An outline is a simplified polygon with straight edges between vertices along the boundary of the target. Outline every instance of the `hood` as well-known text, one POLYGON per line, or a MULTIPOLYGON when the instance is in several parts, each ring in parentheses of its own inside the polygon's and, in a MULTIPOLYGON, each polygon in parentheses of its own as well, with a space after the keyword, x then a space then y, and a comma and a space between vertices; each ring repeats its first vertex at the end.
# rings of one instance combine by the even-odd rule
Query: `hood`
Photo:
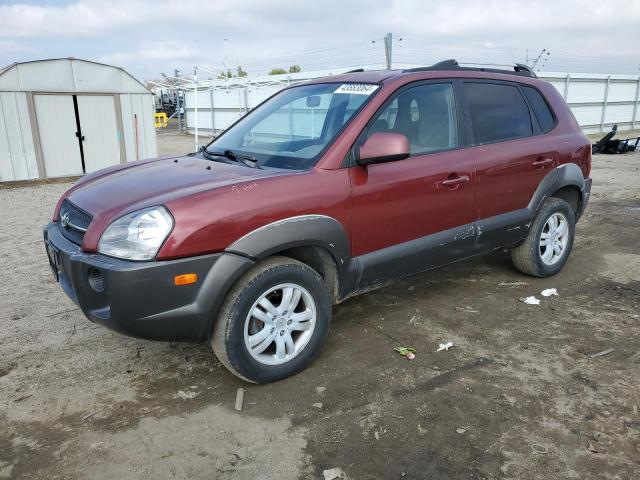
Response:
POLYGON ((161 205, 173 200, 224 186, 287 173, 281 170, 255 169, 243 166, 210 161, 197 156, 185 156, 146 162, 113 171, 88 179, 72 189, 67 198, 72 202, 95 217, 116 214, 121 215, 143 208, 156 205, 161 205))
POLYGON ((107 170, 98 172, 82 179, 68 191, 61 201, 65 198, 92 215, 94 220, 86 236, 91 236, 102 232, 113 220, 133 211, 152 206, 165 204, 175 200, 222 187, 270 177, 286 175, 288 171, 268 169, 256 169, 244 166, 211 161, 199 156, 185 156, 166 158, 123 165, 107 170))

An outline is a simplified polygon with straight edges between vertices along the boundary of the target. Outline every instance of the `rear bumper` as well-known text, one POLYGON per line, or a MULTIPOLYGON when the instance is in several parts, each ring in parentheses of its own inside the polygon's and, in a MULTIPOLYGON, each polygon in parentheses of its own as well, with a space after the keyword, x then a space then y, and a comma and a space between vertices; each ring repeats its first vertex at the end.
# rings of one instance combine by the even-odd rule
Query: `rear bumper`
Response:
POLYGON ((580 218, 586 209, 589 201, 590 197, 592 182, 592 178, 586 178, 584 181, 584 185, 581 194, 582 196, 580 206, 580 210, 578 213, 577 218, 580 218))
POLYGON ((62 236, 56 223, 51 223, 44 229, 44 240, 50 260, 55 255, 54 265, 60 285, 67 295, 78 305, 89 320, 127 335, 154 340, 202 342, 209 338, 214 320, 227 292, 239 276, 254 264, 250 259, 229 253, 220 253, 167 261, 136 262, 116 259, 99 254, 82 252, 79 247, 62 236), (198 281, 192 285, 174 286, 174 277, 186 273, 197 273, 198 281), (102 289, 96 287, 96 282, 90 282, 90 276, 102 278, 102 289))

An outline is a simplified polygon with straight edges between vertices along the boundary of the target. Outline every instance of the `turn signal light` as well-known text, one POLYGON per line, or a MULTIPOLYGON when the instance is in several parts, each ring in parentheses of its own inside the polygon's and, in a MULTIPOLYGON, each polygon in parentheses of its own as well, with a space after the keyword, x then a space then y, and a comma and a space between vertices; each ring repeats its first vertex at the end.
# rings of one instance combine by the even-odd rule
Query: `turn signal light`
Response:
POLYGON ((196 283, 198 279, 198 275, 195 273, 187 273, 189 274, 185 274, 179 275, 174 277, 174 283, 176 286, 180 286, 185 285, 196 283))

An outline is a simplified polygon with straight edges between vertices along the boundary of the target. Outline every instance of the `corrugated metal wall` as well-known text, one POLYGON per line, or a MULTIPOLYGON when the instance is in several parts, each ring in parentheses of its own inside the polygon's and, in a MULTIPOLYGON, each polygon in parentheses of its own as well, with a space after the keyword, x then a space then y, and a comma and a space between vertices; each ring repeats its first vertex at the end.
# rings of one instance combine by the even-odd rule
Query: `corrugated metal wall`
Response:
POLYGON ((6 181, 18 179, 38 178, 38 169, 28 110, 26 95, 24 92, 0 92, 0 181, 6 181))
MULTIPOLYGON (((548 81, 559 91, 568 103, 576 118, 586 133, 596 133, 609 130, 616 123, 620 130, 628 130, 640 127, 640 109, 639 104, 640 76, 542 72, 537 75, 542 79, 548 81)), ((213 124, 216 132, 225 129, 252 108, 287 85, 287 75, 276 76, 245 80, 245 84, 226 89, 223 81, 211 82, 212 89, 204 82, 198 92, 198 112, 197 117, 198 128, 210 131, 213 124), (278 77, 283 77, 278 84, 278 77)), ((191 132, 195 125, 195 96, 193 90, 187 90, 185 96, 187 128, 191 132)), ((303 72, 290 81, 297 81, 325 76, 327 72, 303 72)))
POLYGON ((153 97, 147 94, 121 94, 120 99, 125 147, 126 158, 127 162, 134 161, 139 159, 152 158, 157 156, 157 149, 155 128, 152 122, 154 112, 153 97))

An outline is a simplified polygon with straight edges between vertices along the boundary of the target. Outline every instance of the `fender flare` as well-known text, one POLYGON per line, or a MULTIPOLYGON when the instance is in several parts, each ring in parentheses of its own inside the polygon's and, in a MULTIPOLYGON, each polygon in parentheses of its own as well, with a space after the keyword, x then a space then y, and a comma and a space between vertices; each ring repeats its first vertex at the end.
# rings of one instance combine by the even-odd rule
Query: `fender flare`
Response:
POLYGON ((332 217, 316 214, 310 214, 285 218, 262 226, 248 233, 231 244, 225 251, 245 256, 258 261, 268 257, 278 252, 296 247, 311 246, 321 247, 330 253, 336 265, 341 289, 349 285, 351 265, 350 241, 347 232, 341 223, 332 217))
MULTIPOLYGON (((574 163, 563 164, 549 172, 542 180, 533 194, 527 207, 532 221, 535 217, 542 204, 551 194, 560 189, 569 186, 575 186, 583 195, 585 188, 585 181, 581 169, 574 163)), ((581 203, 584 200, 580 198, 581 203)))

